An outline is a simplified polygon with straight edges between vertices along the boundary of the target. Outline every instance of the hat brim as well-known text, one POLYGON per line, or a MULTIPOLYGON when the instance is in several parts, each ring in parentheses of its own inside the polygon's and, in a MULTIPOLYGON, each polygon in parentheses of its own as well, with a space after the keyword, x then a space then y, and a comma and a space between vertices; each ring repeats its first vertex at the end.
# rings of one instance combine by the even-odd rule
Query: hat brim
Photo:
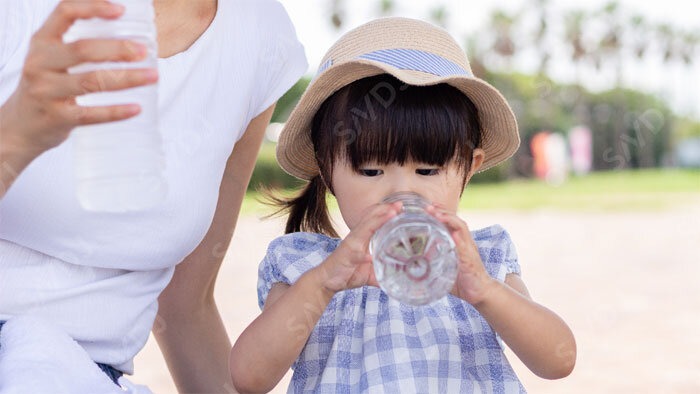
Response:
POLYGON ((308 87, 291 113, 280 135, 276 150, 276 155, 279 165, 289 174, 303 180, 310 180, 319 173, 310 134, 310 129, 313 118, 323 102, 334 93, 343 87, 357 80, 384 73, 391 74, 406 84, 420 86, 427 86, 446 83, 462 91, 474 104, 478 111, 482 129, 482 145, 479 147, 485 151, 485 159, 478 171, 481 172, 498 164, 510 157, 518 149, 520 142, 516 118, 504 97, 493 86, 478 78, 461 75, 439 76, 419 71, 400 69, 390 65, 366 59, 353 59, 334 65, 319 75, 308 87))

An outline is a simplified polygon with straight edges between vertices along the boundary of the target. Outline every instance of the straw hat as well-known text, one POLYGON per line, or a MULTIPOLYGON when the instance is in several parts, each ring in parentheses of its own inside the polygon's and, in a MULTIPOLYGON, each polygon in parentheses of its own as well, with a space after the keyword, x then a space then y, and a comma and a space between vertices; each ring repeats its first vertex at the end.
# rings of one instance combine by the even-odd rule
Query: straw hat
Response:
POLYGON ((478 109, 482 130, 482 148, 485 152, 485 159, 479 171, 485 170, 509 158, 517 149, 520 143, 516 119, 506 100, 496 89, 481 79, 474 77, 465 53, 450 35, 443 29, 426 22, 407 18, 391 17, 377 19, 349 31, 330 48, 321 62, 321 67, 289 117, 280 135, 276 152, 278 162, 287 173, 304 180, 309 180, 319 173, 311 138, 311 121, 322 103, 335 92, 356 80, 384 73, 390 74, 407 84, 421 86, 446 83, 464 92, 478 109))

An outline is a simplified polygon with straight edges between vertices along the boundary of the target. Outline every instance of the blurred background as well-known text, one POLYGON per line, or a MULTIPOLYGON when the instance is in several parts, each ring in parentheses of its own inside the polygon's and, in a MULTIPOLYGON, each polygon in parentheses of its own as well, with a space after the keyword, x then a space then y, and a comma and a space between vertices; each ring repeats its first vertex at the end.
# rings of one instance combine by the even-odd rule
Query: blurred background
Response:
MULTIPOLYGON (((424 2, 403 0, 282 0, 304 45, 310 65, 307 75, 280 99, 257 162, 236 234, 229 248, 217 283, 216 298, 233 342, 259 312, 256 295, 257 267, 270 240, 283 233, 283 219, 260 219, 272 209, 258 201, 261 185, 290 192, 303 184, 281 171, 274 157, 275 143, 284 122, 311 79, 327 49, 346 31, 381 16, 404 16, 426 20, 445 27, 466 50, 474 74, 495 86, 507 98, 518 120, 522 146, 509 161, 473 177, 462 199, 460 215, 474 229, 498 223, 508 230, 517 247, 524 280, 535 300, 559 314, 573 330, 578 344, 577 366, 571 376, 557 381, 542 380, 530 372, 511 351, 506 354, 525 387, 532 393, 700 393, 700 294, 696 283, 700 273, 700 43, 699 5, 684 0, 636 1, 503 0, 486 2, 447 0, 424 2)), ((149 385, 154 392, 176 392, 153 337, 137 359, 134 381, 149 385)), ((274 391, 285 392, 290 373, 274 391)), ((347 231, 336 211, 336 222, 342 233, 347 231)), ((221 392, 235 392, 227 386, 221 392)))

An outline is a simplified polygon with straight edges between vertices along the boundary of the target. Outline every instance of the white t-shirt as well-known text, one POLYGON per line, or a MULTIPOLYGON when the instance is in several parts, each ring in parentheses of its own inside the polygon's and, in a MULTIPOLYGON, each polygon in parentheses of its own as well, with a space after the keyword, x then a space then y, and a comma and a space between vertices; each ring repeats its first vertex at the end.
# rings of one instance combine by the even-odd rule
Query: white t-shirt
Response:
MULTIPOLYGON (((159 58, 159 125, 164 143, 168 197, 161 206, 147 211, 122 214, 88 212, 80 207, 73 187, 72 138, 36 158, 20 175, 0 202, 0 320, 6 320, 17 314, 32 313, 48 316, 68 331, 88 352, 95 361, 112 365, 128 374, 133 374, 133 356, 145 345, 157 311, 157 297, 171 279, 175 266, 195 249, 210 227, 218 200, 218 192, 227 160, 251 120, 270 106, 306 72, 308 66, 303 47, 297 40, 294 28, 283 6, 275 0, 219 0, 215 18, 204 34, 185 51, 167 58, 159 58)), ((4 103, 17 87, 31 36, 44 22, 60 0, 0 0, 0 103, 4 103)))

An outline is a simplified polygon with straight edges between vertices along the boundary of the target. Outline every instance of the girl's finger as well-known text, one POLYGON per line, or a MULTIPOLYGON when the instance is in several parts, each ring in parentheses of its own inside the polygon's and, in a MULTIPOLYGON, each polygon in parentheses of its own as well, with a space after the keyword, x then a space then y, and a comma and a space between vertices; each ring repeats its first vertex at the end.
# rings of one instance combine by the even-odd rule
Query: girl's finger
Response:
POLYGON ((456 212, 445 208, 441 205, 440 205, 432 203, 426 206, 425 210, 429 212, 437 213, 440 212, 450 214, 456 214, 456 212))
POLYGON ((449 215, 456 216, 456 213, 447 210, 442 208, 439 208, 433 205, 429 205, 425 207, 425 211, 429 213, 432 216, 441 221, 442 216, 444 215, 451 216, 449 215))
POLYGON ((440 203, 436 202, 433 202, 429 204, 437 208, 441 209, 445 209, 444 205, 440 203))
POLYGON ((124 7, 118 4, 113 4, 107 1, 101 0, 93 0, 89 1, 81 0, 62 0, 56 7, 39 30, 35 33, 34 37, 52 40, 60 40, 63 35, 77 19, 89 19, 95 17, 107 19, 111 19, 119 17, 124 11, 124 7))
POLYGON ((464 221, 454 214, 441 213, 437 213, 437 219, 439 220, 447 226, 454 242, 455 242, 460 260, 470 255, 470 251, 475 250, 476 246, 472 238, 468 227, 465 221, 464 221))
POLYGON ((374 268, 375 267, 371 267, 369 275, 367 282, 367 285, 376 287, 380 287, 376 279, 374 268))
POLYGON ((380 204, 372 208, 359 224, 353 231, 360 239, 368 241, 374 232, 385 223, 398 214, 401 208, 402 202, 398 201, 390 204, 380 204))
POLYGON ((465 221, 458 217, 457 215, 450 213, 439 211, 440 212, 435 212, 433 216, 448 226, 451 231, 461 231, 468 235, 469 231, 468 226, 465 221))

